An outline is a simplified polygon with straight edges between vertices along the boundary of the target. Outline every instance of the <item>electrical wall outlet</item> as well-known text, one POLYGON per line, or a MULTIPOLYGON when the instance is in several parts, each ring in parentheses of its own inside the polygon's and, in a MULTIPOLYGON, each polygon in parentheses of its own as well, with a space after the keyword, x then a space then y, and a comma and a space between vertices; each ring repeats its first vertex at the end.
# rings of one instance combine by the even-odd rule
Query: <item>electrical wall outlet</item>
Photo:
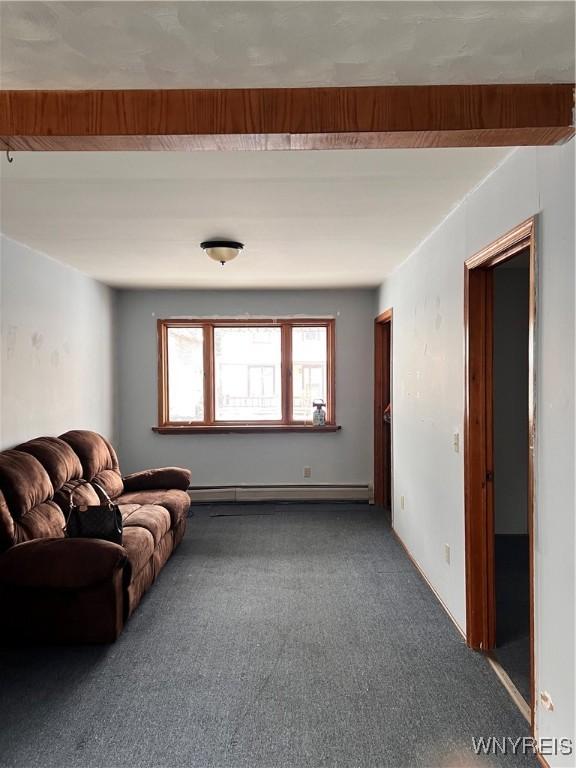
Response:
POLYGON ((303 476, 306 478, 310 478, 311 476, 311 467, 307 466, 303 468, 303 476))
POLYGON ((446 564, 450 565, 450 555, 451 557, 450 549, 450 545, 446 543, 444 545, 444 557, 446 564))
POLYGON ((459 453, 459 432, 455 432, 453 435, 453 446, 454 452, 459 453))
POLYGON ((404 495, 401 495, 400 498, 400 506, 401 510, 404 510, 405 506, 405 499, 404 495))

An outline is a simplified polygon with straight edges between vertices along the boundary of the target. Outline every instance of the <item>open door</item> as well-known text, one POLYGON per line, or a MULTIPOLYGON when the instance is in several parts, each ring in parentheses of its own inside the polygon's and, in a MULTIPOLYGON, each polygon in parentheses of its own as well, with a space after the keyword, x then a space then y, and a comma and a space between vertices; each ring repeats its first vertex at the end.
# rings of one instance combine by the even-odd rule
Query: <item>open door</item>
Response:
MULTIPOLYGON (((504 503, 504 513, 509 514, 510 498, 496 502, 506 496, 502 492, 512 478, 518 488, 518 478, 522 476, 523 506, 527 541, 526 568, 526 623, 528 628, 526 674, 529 679, 523 696, 533 725, 534 701, 534 463, 535 437, 534 388, 534 347, 536 312, 536 273, 535 220, 531 218, 467 261, 465 267, 466 404, 465 421, 465 501, 467 642, 470 647, 489 653, 499 644, 497 584, 497 535, 512 529, 498 526, 497 505, 504 503), (525 270, 524 301, 517 305, 516 313, 506 301, 507 322, 503 323, 495 303, 499 294, 495 289, 503 268, 525 270), (513 400, 508 386, 507 401, 502 406, 502 380, 511 375, 506 365, 520 345, 525 367, 523 390, 519 388, 513 400), (522 403, 520 417, 524 423, 516 423, 521 444, 514 463, 511 459, 510 427, 503 422, 517 404, 522 403), (510 339, 511 327, 518 324, 517 332, 525 334, 519 339, 510 339), (508 346, 508 362, 501 367, 506 342, 508 346), (502 462, 503 446, 508 453, 502 462), (502 441, 501 434, 506 436, 506 445, 502 441)), ((501 674, 503 682, 512 684, 513 694, 518 691, 512 680, 501 674)), ((519 372, 516 362, 514 376, 519 372)))
POLYGON ((375 419, 374 432, 375 438, 374 461, 374 503, 391 511, 392 503, 392 325, 392 308, 377 317, 375 321, 375 392, 374 415, 375 419))

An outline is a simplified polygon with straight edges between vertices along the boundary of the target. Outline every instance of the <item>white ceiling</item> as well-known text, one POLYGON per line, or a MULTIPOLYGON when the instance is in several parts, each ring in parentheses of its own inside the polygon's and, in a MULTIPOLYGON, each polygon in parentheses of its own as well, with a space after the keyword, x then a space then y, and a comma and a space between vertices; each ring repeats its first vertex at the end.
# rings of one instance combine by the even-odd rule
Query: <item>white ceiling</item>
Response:
POLYGON ((2 157, 0 228, 5 234, 112 285, 127 287, 298 288, 340 286, 375 286, 418 245, 460 199, 498 164, 510 150, 498 149, 423 149, 307 152, 203 152, 17 153, 11 165, 2 157), (244 241, 246 249, 236 260, 223 267, 207 258, 197 244, 216 235, 244 241))
POLYGON ((276 87, 400 84, 573 82, 574 76, 574 2, 170 2, 1 2, 0 86, 5 89, 276 87))
MULTIPOLYGON (((132 287, 264 287, 375 286, 403 260, 464 195, 492 170, 509 151, 491 148, 280 153, 19 153, 11 166, 2 158, 2 198, 0 227, 6 234, 113 285, 132 287), (202 239, 223 235, 247 243, 241 257, 223 268, 209 260, 197 247, 202 239)), ((570 2, 164 2, 1 2, 0 87, 7 88, 286 87, 321 85, 541 82, 571 81, 574 76, 574 4, 570 2)))

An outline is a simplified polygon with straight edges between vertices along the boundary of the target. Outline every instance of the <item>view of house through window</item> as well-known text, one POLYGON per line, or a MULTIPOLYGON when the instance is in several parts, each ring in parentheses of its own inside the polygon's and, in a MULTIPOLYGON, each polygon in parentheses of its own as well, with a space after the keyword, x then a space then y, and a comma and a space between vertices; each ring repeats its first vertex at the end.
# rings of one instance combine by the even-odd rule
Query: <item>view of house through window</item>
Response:
POLYGON ((214 329, 215 417, 217 421, 277 421, 282 419, 281 385, 281 327, 222 327, 214 329))
POLYGON ((204 425, 234 423, 247 424, 312 424, 313 400, 321 399, 326 403, 328 423, 334 423, 334 409, 330 399, 333 388, 334 362, 331 356, 334 320, 283 320, 257 321, 253 325, 243 321, 203 320, 159 321, 159 338, 161 362, 160 393, 160 425, 199 424, 204 425))
POLYGON ((167 351, 169 364, 168 379, 169 420, 173 422, 192 421, 204 421, 204 381, 203 358, 203 328, 183 327, 168 328, 168 340, 167 351))
POLYGON ((311 403, 316 399, 327 401, 327 329, 323 327, 297 327, 292 329, 292 393, 293 401, 292 410, 294 419, 298 421, 304 421, 310 418, 311 403))

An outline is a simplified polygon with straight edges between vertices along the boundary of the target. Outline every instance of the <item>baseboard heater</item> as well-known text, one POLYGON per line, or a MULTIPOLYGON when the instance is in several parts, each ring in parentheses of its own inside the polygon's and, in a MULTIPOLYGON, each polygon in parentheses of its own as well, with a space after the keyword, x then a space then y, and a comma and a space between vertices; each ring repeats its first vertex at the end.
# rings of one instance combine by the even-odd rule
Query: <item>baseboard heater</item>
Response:
POLYGON ((198 486, 189 488, 189 493, 193 502, 202 503, 235 502, 295 501, 347 501, 372 502, 373 498, 371 486, 367 485, 261 485, 239 486, 220 486, 216 487, 198 486))

